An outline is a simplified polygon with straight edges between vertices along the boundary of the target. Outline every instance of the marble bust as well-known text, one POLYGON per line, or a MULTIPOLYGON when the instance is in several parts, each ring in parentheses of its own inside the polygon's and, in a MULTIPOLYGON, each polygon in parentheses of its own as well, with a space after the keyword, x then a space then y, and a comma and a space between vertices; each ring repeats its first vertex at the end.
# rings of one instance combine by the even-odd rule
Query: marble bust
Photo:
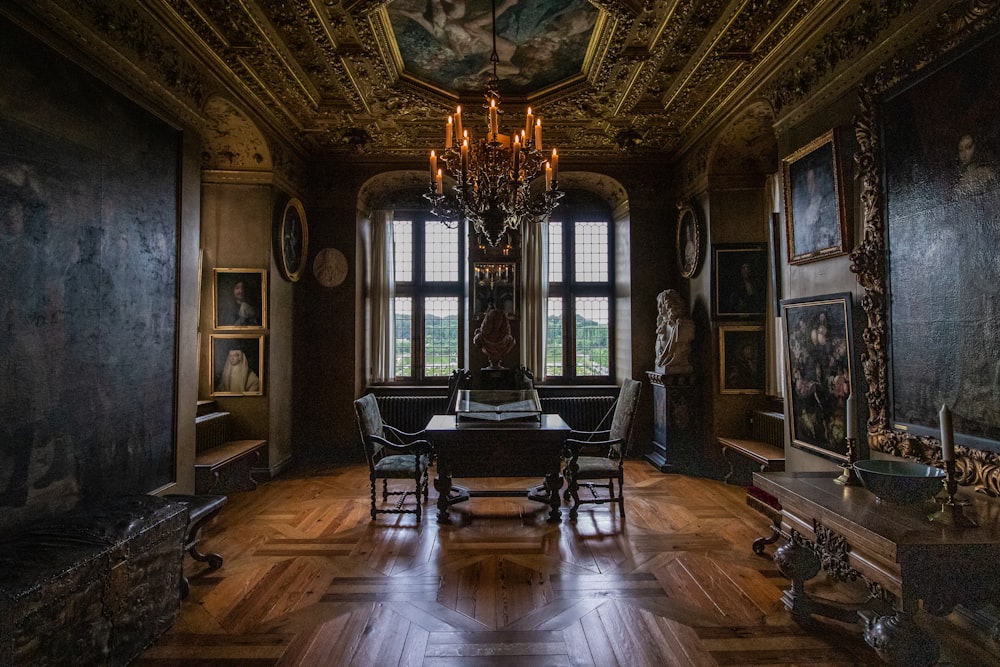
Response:
POLYGON ((687 307, 683 299, 676 290, 669 289, 661 292, 657 297, 658 312, 656 333, 655 358, 656 371, 668 374, 689 374, 694 371, 690 361, 690 352, 691 342, 694 338, 695 328, 693 320, 688 317, 687 307))

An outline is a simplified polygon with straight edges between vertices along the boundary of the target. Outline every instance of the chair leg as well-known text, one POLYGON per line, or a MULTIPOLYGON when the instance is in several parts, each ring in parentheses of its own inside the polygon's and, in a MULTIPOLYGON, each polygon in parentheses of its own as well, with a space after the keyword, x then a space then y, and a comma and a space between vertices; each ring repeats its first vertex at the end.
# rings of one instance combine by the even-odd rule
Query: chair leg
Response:
POLYGON ((383 502, 388 502, 388 486, 387 479, 383 479, 382 486, 382 496, 383 502))
POLYGON ((620 517, 623 519, 625 518, 624 497, 624 484, 623 475, 620 474, 618 481, 618 501, 620 517))
POLYGON ((376 478, 373 473, 370 477, 370 479, 371 510, 370 510, 372 522, 376 519, 376 478))
POLYGON ((418 467, 416 471, 415 480, 415 507, 416 521, 418 524, 421 522, 422 502, 421 503, 422 488, 421 488, 424 475, 418 467))

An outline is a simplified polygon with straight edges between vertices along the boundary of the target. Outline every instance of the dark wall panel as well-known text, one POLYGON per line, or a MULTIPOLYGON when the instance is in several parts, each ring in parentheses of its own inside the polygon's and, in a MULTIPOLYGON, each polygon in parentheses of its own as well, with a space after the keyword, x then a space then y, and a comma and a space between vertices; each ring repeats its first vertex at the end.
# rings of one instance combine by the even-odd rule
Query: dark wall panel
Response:
POLYGON ((122 493, 151 491, 174 480, 175 375, 177 322, 178 171, 181 134, 7 22, 0 19, 0 181, 0 378, 0 526, 94 498, 122 493))

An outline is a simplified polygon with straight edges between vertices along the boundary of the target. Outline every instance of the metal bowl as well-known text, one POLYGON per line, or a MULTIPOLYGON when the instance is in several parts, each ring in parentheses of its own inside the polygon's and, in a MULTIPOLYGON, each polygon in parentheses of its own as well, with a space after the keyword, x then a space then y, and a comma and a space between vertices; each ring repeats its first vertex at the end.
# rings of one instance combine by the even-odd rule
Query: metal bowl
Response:
POLYGON ((927 501, 941 491, 946 473, 942 469, 910 461, 884 460, 863 460, 854 463, 854 467, 864 487, 874 493, 878 499, 903 504, 913 504, 927 501))

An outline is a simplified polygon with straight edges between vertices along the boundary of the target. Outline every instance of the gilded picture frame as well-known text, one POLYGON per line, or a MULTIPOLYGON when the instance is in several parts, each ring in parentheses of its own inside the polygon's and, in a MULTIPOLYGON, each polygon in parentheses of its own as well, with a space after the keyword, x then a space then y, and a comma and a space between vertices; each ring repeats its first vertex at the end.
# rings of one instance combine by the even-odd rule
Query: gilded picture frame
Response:
POLYGON ((790 427, 791 444, 795 447, 837 462, 847 461, 846 435, 847 399, 855 388, 853 355, 852 296, 847 292, 820 296, 781 300, 781 316, 784 338, 786 396, 790 403, 790 427))
POLYGON ((308 254, 309 229, 305 211, 301 201, 296 198, 291 198, 286 202, 275 224, 274 243, 274 253, 279 272, 285 279, 291 282, 296 282, 300 279, 307 264, 308 254))
POLYGON ((763 325, 719 325, 719 385, 721 394, 763 394, 765 390, 766 372, 766 354, 765 331, 763 325))
POLYGON ((237 268, 215 268, 213 274, 214 328, 218 330, 242 330, 267 328, 267 271, 263 269, 237 268))
POLYGON ((767 243, 745 243, 743 244, 716 244, 712 246, 712 316, 719 319, 749 319, 762 320, 766 314, 767 302, 768 266, 767 243))
POLYGON ((850 232, 846 217, 845 199, 835 131, 831 129, 783 159, 781 165, 785 204, 788 262, 794 265, 830 258, 848 253, 850 248, 850 232))
POLYGON ((264 380, 264 334, 212 334, 211 339, 210 387, 212 396, 263 396, 264 380))

